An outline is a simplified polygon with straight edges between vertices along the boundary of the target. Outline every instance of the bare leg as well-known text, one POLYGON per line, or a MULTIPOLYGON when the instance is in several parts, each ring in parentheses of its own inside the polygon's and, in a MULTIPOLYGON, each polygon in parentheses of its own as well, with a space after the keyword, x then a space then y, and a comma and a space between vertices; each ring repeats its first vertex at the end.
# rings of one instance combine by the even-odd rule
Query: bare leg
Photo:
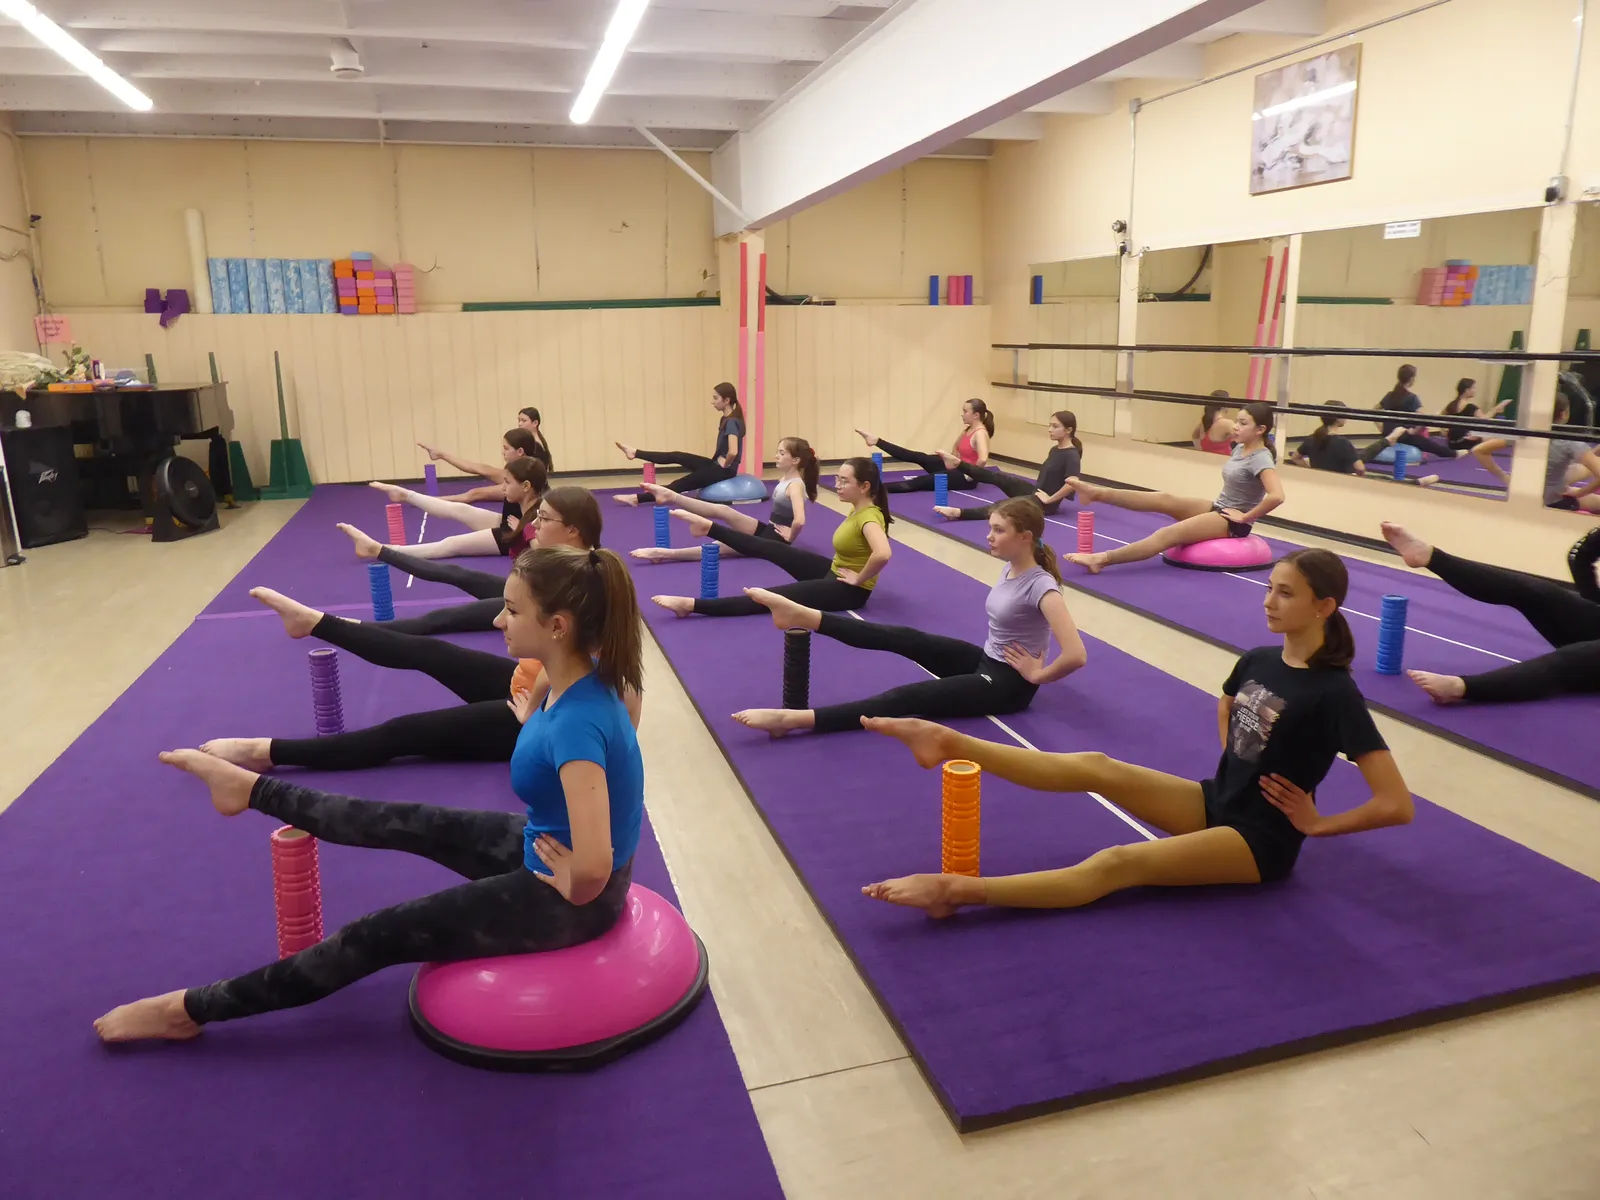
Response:
POLYGON ((406 503, 434 516, 459 522, 474 530, 488 530, 496 526, 500 520, 499 514, 471 505, 447 500, 380 482, 373 482, 370 486, 384 493, 391 503, 406 503))
POLYGON ((1202 514, 1178 521, 1137 542, 1105 552, 1068 554, 1068 560, 1088 568, 1091 574, 1096 574, 1106 566, 1147 560, 1175 546, 1187 545, 1202 541, 1219 539, 1228 535, 1228 522, 1219 514, 1208 510, 1202 514))
POLYGON ((499 556, 501 552, 490 527, 468 533, 456 535, 436 541, 420 543, 404 547, 404 552, 412 557, 426 559, 435 559, 456 557, 499 556))
POLYGON ((1493 453, 1510 445, 1508 441, 1501 439, 1489 439, 1478 442, 1470 451, 1478 463, 1501 483, 1509 486, 1510 476, 1493 459, 1493 453))
POLYGON ((731 506, 707 502, 695 497, 673 492, 663 486, 645 484, 642 489, 653 494, 657 503, 673 505, 679 512, 674 512, 675 516, 687 513, 711 522, 718 522, 739 532, 754 536, 760 525, 759 520, 731 506))
MULTIPOLYGON (((631 557, 653 563, 685 561, 700 561, 702 557, 701 546, 673 547, 650 547, 635 548, 629 552, 631 557)), ((723 546, 720 551, 720 558, 724 560, 733 557, 740 557, 738 551, 730 547, 723 546)))
POLYGON ((1101 487, 1074 478, 1067 480, 1074 485, 1076 495, 1081 504, 1105 503, 1130 511, 1161 513, 1176 520, 1182 520, 1211 512, 1211 502, 1162 492, 1147 492, 1101 487))
POLYGON ((1026 908, 1079 908, 1114 892, 1140 886, 1183 887, 1260 883, 1260 876, 1251 851, 1241 835, 1232 828, 1216 827, 1154 841, 1110 847, 1071 867, 1019 875, 983 878, 948 875, 917 875, 870 885, 862 889, 864 895, 892 903, 921 908, 934 917, 948 916, 966 904, 1026 908))

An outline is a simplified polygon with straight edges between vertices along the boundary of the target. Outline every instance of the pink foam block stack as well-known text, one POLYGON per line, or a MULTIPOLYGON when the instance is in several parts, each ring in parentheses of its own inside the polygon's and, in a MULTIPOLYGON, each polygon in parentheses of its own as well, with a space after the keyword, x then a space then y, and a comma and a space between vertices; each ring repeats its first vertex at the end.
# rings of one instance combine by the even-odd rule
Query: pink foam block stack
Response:
POLYGON ((414 314, 416 310, 415 273, 413 265, 408 263, 396 263, 392 272, 395 309, 399 314, 414 314))
POLYGON ((1443 304, 1446 272, 1446 268, 1434 267, 1421 270, 1416 303, 1423 306, 1438 306, 1443 304))

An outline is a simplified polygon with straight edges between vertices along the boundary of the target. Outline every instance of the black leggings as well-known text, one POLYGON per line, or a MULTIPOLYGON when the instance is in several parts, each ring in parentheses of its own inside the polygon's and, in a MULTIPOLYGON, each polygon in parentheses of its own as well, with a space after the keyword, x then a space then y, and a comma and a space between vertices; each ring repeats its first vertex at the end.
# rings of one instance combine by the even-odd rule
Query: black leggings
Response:
POLYGON ((271 739, 268 756, 274 766, 295 766, 323 770, 360 770, 380 766, 398 758, 415 757, 452 762, 509 762, 522 727, 504 699, 495 699, 404 715, 363 730, 303 739, 271 739))
POLYGON ((900 493, 935 490, 934 474, 946 474, 950 490, 969 490, 975 486, 974 480, 967 475, 965 464, 951 470, 939 455, 921 454, 878 438, 877 448, 888 457, 911 463, 928 473, 909 480, 889 482, 884 485, 888 492, 900 493))
MULTIPOLYGON (((663 486, 676 493, 694 492, 715 483, 735 477, 738 472, 737 465, 721 466, 713 459, 685 452, 663 452, 635 450, 635 458, 656 464, 678 466, 688 469, 688 474, 663 486)), ((654 503, 654 496, 648 492, 642 491, 637 494, 641 502, 654 503)))
MULTIPOLYGON (((1455 458, 1458 451, 1450 445, 1429 436, 1407 431, 1397 439, 1396 445, 1404 444, 1442 458, 1455 458)), ((1389 445, 1386 434, 1374 442, 1361 453, 1361 460, 1366 463, 1372 463, 1389 445)))
MULTIPOLYGON (((1038 484, 991 467, 968 466, 963 469, 975 481, 998 487, 1011 499, 1021 498, 1032 499, 1037 503, 1038 484)), ((987 520, 997 504, 988 504, 972 507, 964 507, 959 510, 958 520, 987 520)), ((1045 515, 1054 515, 1060 509, 1060 500, 1041 505, 1045 515)))
POLYGON ((389 623, 357 622, 325 614, 312 631, 313 636, 346 650, 371 663, 388 668, 423 671, 468 703, 493 699, 503 701, 509 697, 510 683, 518 662, 512 658, 467 648, 424 636, 393 631, 389 623))
POLYGON ((315 791, 261 776, 252 790, 251 807, 332 844, 401 851, 425 857, 465 877, 470 882, 361 917, 310 948, 243 976, 185 992, 184 1005, 190 1018, 201 1025, 309 1004, 388 966, 427 961, 441 962, 555 950, 593 940, 608 931, 620 917, 631 881, 631 862, 613 872, 599 898, 583 906, 574 905, 524 866, 524 815, 369 801, 315 791))
POLYGON ((1467 701, 1496 703, 1523 702, 1558 695, 1600 692, 1600 589, 1595 584, 1594 567, 1600 556, 1600 529, 1593 529, 1569 551, 1569 567, 1579 590, 1575 593, 1550 580, 1520 572, 1464 560, 1434 548, 1428 568, 1462 594, 1485 603, 1509 606, 1517 609, 1554 649, 1551 653, 1491 671, 1464 677, 1467 701))
POLYGON ((441 607, 417 617, 385 622, 385 627, 395 632, 430 635, 490 631, 503 605, 502 600, 505 577, 413 556, 388 546, 380 548, 379 560, 420 579, 447 584, 478 598, 471 603, 441 607))
MULTIPOLYGON (((738 551, 741 556, 773 562, 798 582, 769 589, 798 603, 827 612, 854 610, 863 607, 871 596, 871 590, 843 582, 834 575, 831 559, 782 541, 739 532, 714 522, 707 536, 738 551)), ((716 616, 759 615, 769 611, 745 595, 708 600, 696 598, 693 610, 696 614, 716 616)))
POLYGON ((1027 708, 1038 688, 1025 680, 1010 665, 989 657, 979 646, 957 639, 931 634, 907 627, 882 625, 824 613, 817 632, 856 648, 891 652, 912 661, 939 678, 897 687, 861 701, 819 707, 814 710, 814 731, 821 734, 860 728, 860 719, 865 716, 899 717, 916 716, 937 720, 1007 714, 1027 708))

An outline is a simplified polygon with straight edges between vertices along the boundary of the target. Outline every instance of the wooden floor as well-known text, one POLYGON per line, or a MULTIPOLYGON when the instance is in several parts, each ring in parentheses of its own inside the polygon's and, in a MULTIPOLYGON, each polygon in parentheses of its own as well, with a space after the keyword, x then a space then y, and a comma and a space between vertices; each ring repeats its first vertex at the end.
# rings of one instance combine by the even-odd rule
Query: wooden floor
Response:
MULTIPOLYGON (((786 1192, 794 1200, 1053 1197, 1368 1200, 1592 1200, 1600 1190, 1600 990, 1537 1003, 965 1137, 954 1134, 907 1055, 784 859, 652 642, 641 740, 649 770, 648 806, 685 910, 710 951, 714 992, 786 1192)), ((0 570, 0 660, 7 668, 0 700, 0 809, 9 803, 148 666, 298 508, 291 502, 248 505, 212 535, 168 546, 102 531, 76 543, 34 551, 21 568, 0 570)), ((1600 805, 1382 716, 1377 720, 1417 793, 1593 877, 1600 878, 1600 805)), ((1070 608, 1083 630, 1214 694, 1232 662, 1225 652, 1080 593, 1068 592, 1070 608)), ((998 567, 976 550, 900 522, 895 538, 988 582, 998 567)))

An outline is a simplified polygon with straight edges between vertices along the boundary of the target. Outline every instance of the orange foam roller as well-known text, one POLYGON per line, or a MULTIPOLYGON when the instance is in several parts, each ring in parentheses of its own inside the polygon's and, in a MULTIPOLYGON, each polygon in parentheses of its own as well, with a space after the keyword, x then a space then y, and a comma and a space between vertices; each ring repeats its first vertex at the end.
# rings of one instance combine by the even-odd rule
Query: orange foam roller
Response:
POLYGON ((975 876, 979 874, 981 770, 977 764, 966 760, 952 760, 945 763, 942 770, 941 869, 942 873, 975 876))
POLYGON ((275 831, 271 838, 276 918, 280 959, 288 957, 320 942, 323 936, 319 869, 316 840, 305 832, 291 827, 284 827, 275 831))

